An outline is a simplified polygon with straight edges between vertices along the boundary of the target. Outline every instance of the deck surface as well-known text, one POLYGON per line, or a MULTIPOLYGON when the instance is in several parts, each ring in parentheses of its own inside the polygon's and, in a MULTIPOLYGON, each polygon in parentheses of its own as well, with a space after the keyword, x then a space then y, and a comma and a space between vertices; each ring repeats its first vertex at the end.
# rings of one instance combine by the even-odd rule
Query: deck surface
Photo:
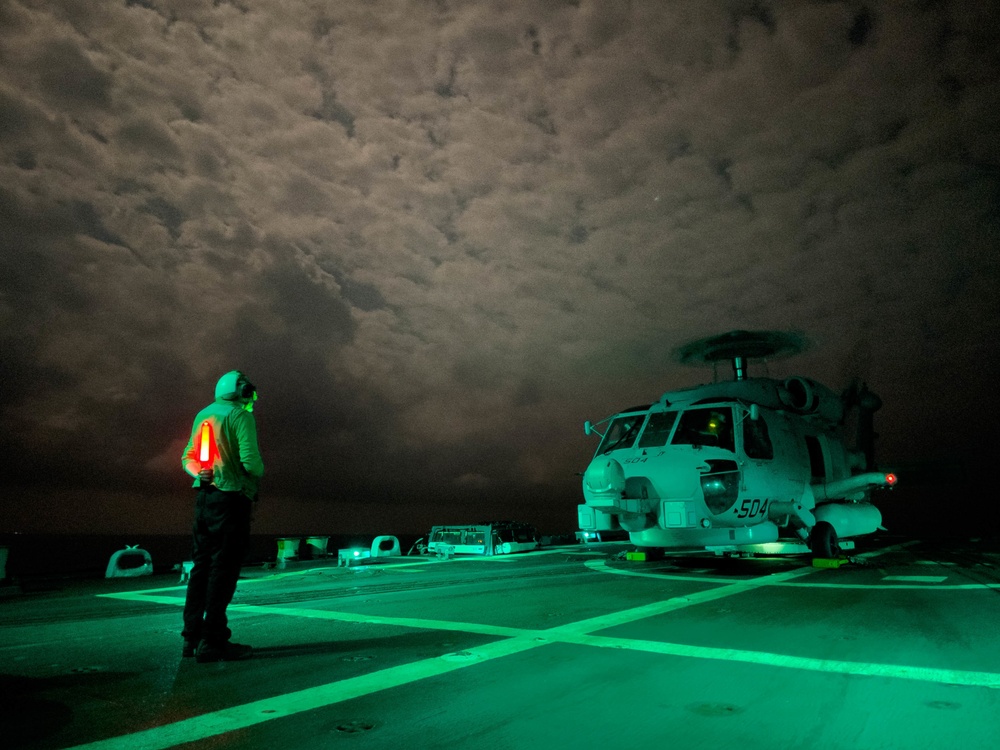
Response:
POLYGON ((327 564, 281 572, 246 569, 230 612, 234 638, 255 647, 254 659, 237 663, 200 664, 181 657, 180 614, 184 591, 174 577, 80 581, 56 591, 0 598, 0 675, 4 747, 189 748, 529 748, 691 748, 958 749, 1000 747, 1000 553, 976 544, 891 540, 869 541, 853 562, 837 569, 815 568, 804 558, 732 560, 694 552, 653 562, 626 562, 621 544, 563 547, 493 558, 405 558, 350 568, 327 564))

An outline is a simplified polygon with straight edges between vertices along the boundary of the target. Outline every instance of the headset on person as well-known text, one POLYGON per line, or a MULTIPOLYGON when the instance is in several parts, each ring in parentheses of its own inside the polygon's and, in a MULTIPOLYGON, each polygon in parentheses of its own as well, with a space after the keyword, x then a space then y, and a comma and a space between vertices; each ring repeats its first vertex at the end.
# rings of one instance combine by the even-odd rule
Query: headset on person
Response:
POLYGON ((236 393, 239 398, 256 400, 257 396, 257 391, 255 386, 243 372, 238 371, 238 378, 236 386, 236 393))
POLYGON ((222 378, 217 389, 216 397, 228 400, 240 400, 248 411, 252 411, 253 403, 257 400, 258 396, 256 387, 242 371, 235 370, 227 373, 222 378), (228 388, 230 381, 233 383, 232 388, 228 388))

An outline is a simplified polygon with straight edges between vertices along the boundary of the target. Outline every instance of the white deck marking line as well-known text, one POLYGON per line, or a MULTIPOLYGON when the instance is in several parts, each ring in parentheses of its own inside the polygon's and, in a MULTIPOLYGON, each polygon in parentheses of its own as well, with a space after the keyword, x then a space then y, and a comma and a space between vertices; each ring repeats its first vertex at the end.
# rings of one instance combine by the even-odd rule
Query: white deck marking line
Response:
MULTIPOLYGON (((298 617, 309 619, 321 619, 356 623, 377 624, 419 629, 456 631, 510 638, 537 634, 531 630, 483 624, 413 618, 366 615, 348 612, 314 609, 291 608, 269 605, 234 604, 229 605, 229 611, 298 617)), ((98 595, 103 597, 180 606, 184 606, 184 600, 179 597, 147 595, 149 594, 136 595, 124 593, 98 595)))
MULTIPOLYGON (((531 641, 536 646, 557 643, 640 651, 671 656, 736 661, 761 665, 821 672, 904 679, 979 687, 1000 688, 1000 674, 983 672, 875 663, 819 659, 767 652, 727 649, 638 639, 593 635, 595 631, 630 623, 648 617, 731 595, 753 587, 743 584, 727 592, 720 589, 700 593, 706 596, 685 596, 543 630, 536 630, 423 619, 370 616, 351 613, 250 605, 239 605, 239 609, 257 613, 398 626, 402 627, 467 632, 531 641)), ((813 570, 808 568, 789 572, 786 576, 803 575, 813 570)), ((174 597, 162 597, 164 604, 183 603, 174 597)), ((765 579, 757 579, 760 586, 772 585, 765 579)))
MULTIPOLYGON (((599 552, 573 552, 560 549, 520 553, 513 553, 496 556, 476 556, 459 558, 439 559, 421 559, 417 561, 402 563, 393 563, 382 566, 376 565, 359 565, 350 567, 357 569, 374 569, 391 570, 449 563, 488 559, 507 560, 522 558, 528 556, 538 556, 552 554, 606 554, 599 552)), ((276 572, 269 575, 247 578, 240 578, 239 585, 277 580, 288 577, 299 577, 311 574, 321 574, 327 571, 339 571, 344 566, 323 566, 294 571, 276 572)), ((186 583, 176 586, 134 591, 129 593, 141 593, 177 590, 186 590, 186 583)), ((403 572, 415 572, 410 569, 403 572)))
POLYGON ((1000 688, 1000 674, 985 672, 941 669, 925 667, 820 659, 773 653, 697 646, 665 642, 598 636, 583 634, 559 638, 563 642, 571 642, 590 646, 641 651, 673 656, 741 662, 768 666, 830 673, 915 680, 945 684, 992 688, 1000 688))
MULTIPOLYGON (((325 566, 327 567, 311 568, 298 571, 292 571, 251 578, 239 578, 238 586, 268 581, 273 581, 288 577, 299 577, 311 574, 321 574, 325 571, 336 571, 341 568, 334 566, 325 566)), ((164 587, 126 592, 133 594, 155 594, 159 592, 187 590, 187 584, 181 584, 174 586, 164 587)), ((441 560, 429 560, 419 562, 394 564, 384 569, 397 568, 407 568, 417 566, 439 564, 447 561, 441 560)), ((96 596, 117 596, 112 594, 110 595, 100 594, 96 596)))
MULTIPOLYGON (((550 549, 548 550, 535 550, 488 555, 473 553, 457 553, 451 557, 433 560, 434 562, 445 563, 478 562, 509 562, 525 558, 556 554, 581 554, 576 552, 568 552, 563 549, 550 549)), ((598 552, 589 554, 607 554, 598 552)))
MULTIPOLYGON (((424 628, 459 630, 464 626, 473 628, 471 632, 514 636, 466 651, 474 657, 464 662, 446 661, 441 657, 399 666, 366 675, 233 707, 131 734, 81 746, 90 750, 131 750, 139 746, 146 750, 156 750, 221 734, 274 719, 405 684, 474 664, 550 644, 564 634, 578 636, 589 630, 601 629, 748 590, 756 587, 753 580, 696 595, 676 598, 544 631, 532 631, 410 618, 379 617, 324 611, 250 605, 231 605, 231 609, 244 611, 424 628)), ((133 592, 99 595, 128 600, 148 601, 178 606, 184 603, 180 597, 151 595, 133 592)), ((781 575, 787 577, 811 573, 812 569, 804 568, 781 575)))
MULTIPOLYGON (((391 625, 414 628, 448 630, 506 637, 549 635, 564 633, 585 633, 608 628, 733 595, 811 573, 813 568, 800 568, 786 573, 776 574, 660 601, 540 631, 460 622, 370 615, 317 609, 292 608, 269 605, 230 604, 230 611, 280 615, 351 622, 391 625)), ((172 596, 160 596, 138 592, 120 592, 97 595, 102 597, 183 606, 184 599, 172 596)))
MULTIPOLYGON (((914 583, 910 584, 902 583, 895 584, 829 583, 807 581, 801 582, 776 581, 766 582, 757 585, 787 586, 797 588, 862 589, 885 590, 908 590, 919 589, 941 591, 981 590, 1000 589, 1000 583, 949 584, 945 585, 928 585, 931 581, 921 584, 914 583)), ((694 576, 640 571, 624 570, 610 567, 604 560, 584 561, 585 566, 598 572, 660 580, 669 580, 726 584, 739 583, 741 579, 694 576)), ((928 579, 937 577, 910 577, 914 581, 928 579)), ((893 580, 892 576, 883 580, 893 580)), ((807 569, 814 572, 820 569, 807 569)), ((898 577, 902 581, 907 577, 898 577)))
MULTIPOLYGON (((606 560, 584 562, 585 566, 591 569, 621 575, 625 575, 637 577, 645 577, 668 580, 692 581, 727 584, 739 582, 741 579, 718 577, 698 577, 694 578, 686 575, 674 574, 649 573, 640 571, 630 571, 613 568, 607 565, 606 560)), ((857 555, 854 557, 866 560, 916 544, 919 540, 913 540, 857 555)), ((815 585, 822 585, 837 586, 837 584, 811 584, 815 585)), ((796 583, 790 585, 812 585, 796 583)))
POLYGON ((947 580, 948 576, 920 576, 898 575, 893 575, 891 576, 885 576, 881 579, 884 581, 896 581, 918 583, 916 582, 931 583, 939 583, 947 580))
POLYGON ((799 588, 862 589, 868 589, 884 591, 901 590, 955 591, 963 591, 1000 589, 1000 583, 964 584, 953 584, 937 585, 928 583, 920 584, 908 584, 904 583, 892 584, 844 584, 813 582, 804 582, 800 584, 793 583, 776 585, 781 586, 787 586, 799 588))
MULTIPOLYGON (((727 585, 695 593, 675 597, 626 610, 607 614, 550 629, 545 633, 581 633, 604 629, 706 602, 734 595, 765 586, 773 585, 777 582, 814 573, 814 568, 799 568, 785 573, 775 574, 738 582, 731 582, 727 585)), ((590 562, 586 562, 587 567, 592 567, 590 562)))
POLYGON ((278 719, 440 675, 544 645, 531 638, 510 638, 463 651, 461 660, 436 657, 393 667, 367 674, 239 705, 126 735, 77 746, 89 750, 159 750, 212 737, 278 719))
MULTIPOLYGON (((213 736, 399 686, 475 664, 558 642, 578 645, 635 650, 666 655, 725 660, 814 671, 888 677, 994 688, 1000 687, 999 674, 814 659, 762 652, 743 651, 590 635, 592 632, 769 585, 781 585, 788 579, 816 572, 811 568, 800 569, 741 582, 540 631, 412 618, 377 617, 348 613, 250 605, 231 605, 242 610, 272 614, 460 631, 469 626, 477 634, 509 635, 513 637, 463 651, 464 660, 447 659, 448 655, 406 664, 353 678, 244 704, 131 734, 79 746, 91 750, 157 750, 213 736)), ((182 605, 182 598, 125 592, 99 596, 182 605)))
MULTIPOLYGON (((752 589, 771 585, 814 572, 813 568, 800 568, 795 570, 737 582, 725 581, 729 585, 655 602, 637 607, 584 620, 552 629, 537 631, 496 626, 412 618, 388 617, 315 609, 290 608, 271 605, 230 604, 230 610, 311 618, 393 625, 418 628, 447 629, 510 637, 530 634, 561 632, 590 632, 626 623, 737 594, 752 589)), ((143 592, 119 592, 97 595, 101 597, 183 606, 184 598, 172 596, 160 596, 143 592)), ((590 567, 593 560, 584 564, 590 567)))
POLYGON ((689 575, 685 574, 648 572, 635 570, 626 570, 610 567, 605 560, 590 560, 584 562, 585 567, 601 572, 643 578, 651 578, 661 580, 668 580, 722 584, 733 584, 745 579, 689 575))

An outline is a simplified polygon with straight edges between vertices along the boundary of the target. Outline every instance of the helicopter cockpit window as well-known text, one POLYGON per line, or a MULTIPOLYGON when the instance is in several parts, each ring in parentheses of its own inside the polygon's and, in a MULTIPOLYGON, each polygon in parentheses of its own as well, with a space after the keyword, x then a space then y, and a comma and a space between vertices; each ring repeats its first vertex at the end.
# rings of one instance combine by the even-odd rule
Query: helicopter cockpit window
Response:
POLYGON ((607 453, 614 450, 631 447, 644 421, 646 414, 635 414, 616 417, 610 424, 598 449, 597 453, 607 453))
POLYGON ((679 424, 671 441, 673 445, 684 444, 715 447, 734 452, 735 448, 732 421, 732 411, 728 408, 721 407, 717 408, 703 408, 686 410, 681 416, 679 424))
POLYGON ((762 415, 755 421, 747 415, 742 421, 742 431, 744 451, 748 458, 760 460, 771 460, 774 456, 773 446, 770 439, 767 425, 762 415))
POLYGON ((637 448, 660 447, 665 445, 679 413, 670 411, 651 414, 638 444, 637 448))

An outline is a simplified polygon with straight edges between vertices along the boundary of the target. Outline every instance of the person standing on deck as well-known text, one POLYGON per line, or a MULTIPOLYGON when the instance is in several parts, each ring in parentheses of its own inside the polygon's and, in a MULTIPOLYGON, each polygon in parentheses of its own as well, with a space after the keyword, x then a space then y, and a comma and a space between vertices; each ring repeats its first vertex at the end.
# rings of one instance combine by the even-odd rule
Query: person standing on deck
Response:
POLYGON ((182 467, 192 477, 197 491, 193 529, 193 566, 190 573, 183 616, 183 657, 195 656, 199 663, 249 659, 252 655, 252 647, 232 642, 226 610, 233 597, 248 544, 252 517, 264 468, 258 445, 255 419, 252 413, 258 395, 255 387, 242 371, 234 370, 224 374, 216 385, 214 402, 200 411, 194 421, 190 439, 182 456, 182 467))

